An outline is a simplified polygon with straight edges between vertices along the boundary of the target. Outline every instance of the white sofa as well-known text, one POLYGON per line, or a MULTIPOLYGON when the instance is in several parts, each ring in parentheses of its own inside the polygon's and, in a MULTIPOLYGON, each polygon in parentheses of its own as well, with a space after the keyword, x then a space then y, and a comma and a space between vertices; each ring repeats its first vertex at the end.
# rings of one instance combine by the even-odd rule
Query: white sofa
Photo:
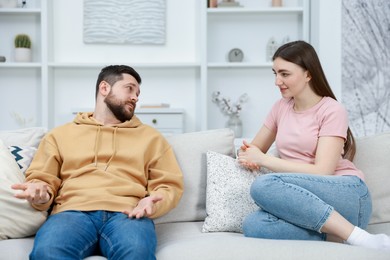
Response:
MULTIPOLYGON (((206 151, 213 151, 219 154, 233 156, 235 150, 233 133, 227 129, 217 129, 208 131, 188 133, 167 137, 174 149, 179 163, 183 170, 185 186, 184 195, 178 206, 168 214, 155 220, 158 239, 158 245, 156 254, 158 260, 167 260, 184 259, 188 260, 229 259, 327 259, 390 259, 390 251, 374 250, 351 246, 344 244, 328 242, 273 240, 246 238, 239 231, 231 232, 224 231, 212 232, 212 228, 205 232, 205 222, 212 205, 208 205, 206 210, 206 198, 211 192, 207 187, 207 179, 208 169, 206 151)), ((357 139, 357 152, 355 163, 366 175, 366 180, 372 194, 373 202, 373 213, 368 230, 374 233, 385 233, 390 234, 390 162, 388 158, 390 154, 390 133, 357 139)), ((35 238, 31 237, 11 238, 0 241, 0 259, 12 260, 27 259, 35 238)), ((32 128, 15 131, 0 131, 0 138, 8 145, 23 145, 28 141, 29 145, 37 145, 43 133, 41 128, 32 128), (28 131, 37 133, 25 136, 28 131)), ((224 217, 212 224, 217 225, 225 221, 224 217)), ((106 259, 100 256, 93 256, 86 259, 106 259)), ((247 210, 246 205, 242 205, 242 210, 247 210)), ((220 230, 232 228, 223 226, 220 230)), ((215 180, 212 184, 209 179, 209 184, 216 185, 215 180)), ((211 203, 208 197, 207 203, 211 203)))

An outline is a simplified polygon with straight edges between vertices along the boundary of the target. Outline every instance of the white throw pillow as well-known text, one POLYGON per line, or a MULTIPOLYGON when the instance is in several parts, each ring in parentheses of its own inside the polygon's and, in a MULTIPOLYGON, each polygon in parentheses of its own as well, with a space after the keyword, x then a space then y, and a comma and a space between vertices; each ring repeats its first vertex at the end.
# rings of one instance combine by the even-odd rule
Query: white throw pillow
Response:
POLYGON ((36 210, 25 200, 15 198, 14 195, 19 192, 10 188, 12 184, 24 182, 24 176, 12 155, 1 139, 0 140, 0 240, 12 238, 19 238, 34 235, 38 229, 46 219, 47 215, 47 212, 41 212, 36 210))
POLYGON ((32 127, 28 128, 25 128, 13 130, 4 130, 0 131, 0 139, 3 140, 5 146, 17 145, 20 146, 38 147, 39 144, 42 138, 46 133, 46 128, 40 127, 32 127))
POLYGON ((244 218, 249 214, 259 209, 253 200, 250 195, 250 187, 255 178, 262 174, 271 172, 264 168, 258 171, 251 171, 244 168, 239 165, 235 158, 212 151, 207 151, 207 178, 206 201, 206 208, 207 216, 203 225, 202 232, 235 232, 242 233, 242 223, 244 218))

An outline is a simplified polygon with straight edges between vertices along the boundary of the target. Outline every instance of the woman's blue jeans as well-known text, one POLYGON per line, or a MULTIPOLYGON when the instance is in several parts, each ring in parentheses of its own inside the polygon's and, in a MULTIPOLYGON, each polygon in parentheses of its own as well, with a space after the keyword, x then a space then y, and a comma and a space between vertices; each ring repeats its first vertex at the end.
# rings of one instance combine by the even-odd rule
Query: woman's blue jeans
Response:
POLYGON ((268 174, 257 177, 251 187, 250 194, 260 209, 245 218, 243 224, 243 231, 245 236, 252 237, 272 239, 317 240, 326 240, 326 234, 321 233, 320 230, 334 209, 351 223, 362 228, 366 228, 370 218, 372 210, 372 204, 370 194, 366 185, 361 179, 355 176, 322 176, 316 175, 283 173, 281 174, 268 174))
POLYGON ((45 260, 54 259, 58 260, 73 259, 83 259, 98 252, 109 259, 138 259, 155 259, 155 251, 157 242, 153 220, 146 218, 137 219, 129 217, 123 213, 102 211, 66 211, 51 215, 38 231, 35 238, 34 247, 30 255, 30 259, 45 260))

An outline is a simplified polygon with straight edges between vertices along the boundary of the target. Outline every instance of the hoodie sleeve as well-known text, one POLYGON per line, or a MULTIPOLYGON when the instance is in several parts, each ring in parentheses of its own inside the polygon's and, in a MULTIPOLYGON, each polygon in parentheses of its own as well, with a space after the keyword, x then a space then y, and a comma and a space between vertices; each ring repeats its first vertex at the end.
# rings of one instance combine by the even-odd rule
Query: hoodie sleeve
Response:
POLYGON ((148 194, 152 195, 155 194, 159 194, 163 196, 163 200, 156 203, 156 209, 155 213, 150 218, 156 218, 161 216, 165 214, 175 207, 179 202, 183 193, 183 179, 182 172, 178 164, 175 156, 173 151, 170 146, 161 157, 154 163, 149 167, 148 194))
POLYGON ((61 183, 59 176, 60 165, 61 159, 58 150, 54 144, 53 139, 49 134, 43 138, 31 163, 29 167, 26 172, 26 182, 38 182, 40 181, 48 184, 48 191, 50 195, 50 199, 47 203, 43 204, 31 204, 34 208, 41 211, 49 209, 49 208, 57 194, 57 191, 61 183))

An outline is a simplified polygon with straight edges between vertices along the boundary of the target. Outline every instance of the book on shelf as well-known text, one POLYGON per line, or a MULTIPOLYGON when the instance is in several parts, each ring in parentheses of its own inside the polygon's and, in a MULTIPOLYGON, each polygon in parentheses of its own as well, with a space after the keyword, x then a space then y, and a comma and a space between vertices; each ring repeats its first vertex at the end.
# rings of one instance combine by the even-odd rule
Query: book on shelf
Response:
POLYGON ((164 103, 155 103, 151 104, 142 104, 141 103, 140 108, 169 108, 170 106, 170 104, 164 103))

